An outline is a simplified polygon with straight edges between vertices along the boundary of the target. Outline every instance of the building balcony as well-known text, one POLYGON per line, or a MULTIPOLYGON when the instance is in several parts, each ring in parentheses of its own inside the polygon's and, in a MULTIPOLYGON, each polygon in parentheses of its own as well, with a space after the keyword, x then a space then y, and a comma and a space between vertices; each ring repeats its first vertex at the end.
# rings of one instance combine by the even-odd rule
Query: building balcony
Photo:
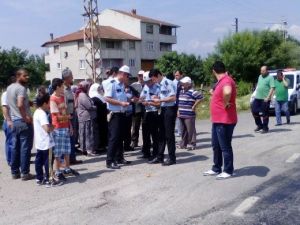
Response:
POLYGON ((121 49, 110 49, 104 48, 106 49, 101 49, 101 57, 104 59, 117 59, 115 58, 121 59, 125 58, 125 50, 121 49))
POLYGON ((159 41, 164 43, 168 43, 175 44, 177 43, 177 37, 174 35, 169 35, 159 34, 159 41))

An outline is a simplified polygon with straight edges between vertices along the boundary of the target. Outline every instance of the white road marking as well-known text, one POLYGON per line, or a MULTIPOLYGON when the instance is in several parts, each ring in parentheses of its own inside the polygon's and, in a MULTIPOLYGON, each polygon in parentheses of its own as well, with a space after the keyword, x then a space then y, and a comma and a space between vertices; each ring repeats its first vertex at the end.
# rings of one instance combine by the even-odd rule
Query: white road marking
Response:
POLYGON ((253 197, 250 197, 246 199, 236 208, 235 209, 231 214, 231 215, 239 217, 242 217, 246 211, 248 211, 260 198, 255 196, 251 196, 253 197))
POLYGON ((286 163, 293 163, 300 157, 300 153, 294 153, 291 157, 286 160, 286 163))

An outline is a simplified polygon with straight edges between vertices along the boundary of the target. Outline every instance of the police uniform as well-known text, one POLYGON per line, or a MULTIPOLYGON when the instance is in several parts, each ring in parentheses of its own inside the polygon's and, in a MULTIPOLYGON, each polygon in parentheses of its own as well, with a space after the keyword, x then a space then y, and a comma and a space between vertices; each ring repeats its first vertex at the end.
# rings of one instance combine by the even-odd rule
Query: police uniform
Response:
MULTIPOLYGON (((158 153, 158 108, 154 106, 149 105, 145 105, 145 112, 143 116, 142 128, 143 146, 142 148, 143 158, 148 158, 149 160, 157 157, 158 153), (150 151, 151 145, 151 139, 152 137, 153 145, 153 150, 152 155, 150 151)), ((160 92, 160 88, 158 84, 154 84, 149 87, 148 85, 144 85, 143 89, 141 93, 140 97, 144 99, 143 101, 145 102, 149 102, 153 101, 151 96, 155 96, 159 97, 160 92)))
MULTIPOLYGON (((128 107, 123 107, 118 105, 114 105, 107 102, 108 109, 110 112, 110 117, 108 123, 109 135, 108 139, 107 160, 106 159, 107 166, 120 160, 120 157, 123 157, 121 145, 123 140, 125 115, 126 109, 128 107)), ((106 86, 105 97, 109 97, 116 100, 123 102, 127 102, 127 97, 125 91, 124 84, 117 79, 112 79, 106 86)))
MULTIPOLYGON (((157 159, 163 163, 164 157, 165 146, 167 145, 168 149, 169 160, 166 162, 166 166, 169 162, 171 164, 175 164, 176 162, 175 149, 176 151, 175 136, 174 132, 175 128, 175 122, 177 113, 176 101, 170 102, 161 102, 161 112, 159 118, 159 151, 157 159)), ((171 96, 176 96, 174 85, 172 81, 164 77, 159 84, 160 86, 160 96, 159 94, 160 99, 164 99, 171 96)))

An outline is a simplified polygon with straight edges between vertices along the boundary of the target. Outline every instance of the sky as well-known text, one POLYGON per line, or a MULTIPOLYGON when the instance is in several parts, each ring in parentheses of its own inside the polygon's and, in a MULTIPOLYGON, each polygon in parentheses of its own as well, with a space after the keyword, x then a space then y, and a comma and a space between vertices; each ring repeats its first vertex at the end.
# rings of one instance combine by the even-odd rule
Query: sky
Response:
MULTIPOLYGON (((135 8, 138 14, 176 24, 180 26, 177 31, 178 42, 174 47, 175 51, 198 55, 204 57, 213 52, 215 45, 226 36, 235 31, 234 22, 234 18, 238 18, 239 22, 239 31, 248 30, 277 29, 281 29, 283 20, 287 22, 286 28, 289 34, 300 40, 300 0, 206 0, 102 0, 98 0, 99 11, 109 8, 130 11, 135 8)), ((83 12, 83 0, 0 0, 0 45, 2 49, 9 49, 13 46, 26 50, 33 54, 42 54, 46 50, 40 46, 50 39, 49 33, 54 33, 54 37, 61 36, 79 30, 83 25, 84 21, 81 15, 83 12)))

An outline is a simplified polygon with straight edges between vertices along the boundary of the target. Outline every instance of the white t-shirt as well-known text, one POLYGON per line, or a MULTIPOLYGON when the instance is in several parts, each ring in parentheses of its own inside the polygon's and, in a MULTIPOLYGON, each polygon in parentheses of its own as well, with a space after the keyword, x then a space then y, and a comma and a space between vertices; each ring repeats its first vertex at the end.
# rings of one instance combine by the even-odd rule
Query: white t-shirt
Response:
POLYGON ((4 106, 8 106, 7 101, 7 92, 6 91, 2 93, 1 98, 1 105, 4 106))
POLYGON ((42 126, 44 125, 48 125, 49 123, 49 121, 47 115, 45 111, 39 108, 34 112, 33 118, 34 132, 35 145, 36 149, 41 150, 47 150, 55 145, 54 142, 52 134, 47 133, 42 126))

